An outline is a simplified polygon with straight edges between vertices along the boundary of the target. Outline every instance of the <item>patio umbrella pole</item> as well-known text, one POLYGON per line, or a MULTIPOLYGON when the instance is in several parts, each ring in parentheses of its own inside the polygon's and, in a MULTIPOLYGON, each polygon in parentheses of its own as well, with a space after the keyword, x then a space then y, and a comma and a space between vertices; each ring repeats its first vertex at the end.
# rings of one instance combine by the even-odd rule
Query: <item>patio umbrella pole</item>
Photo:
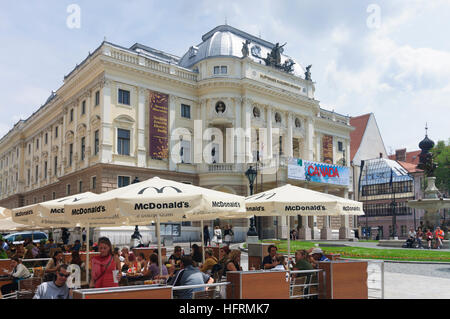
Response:
POLYGON ((158 253, 160 276, 162 276, 162 263, 161 246, 160 229, 160 218, 158 213, 157 219, 156 230, 157 234, 158 246, 158 253))
POLYGON ((287 263, 289 268, 290 258, 290 216, 287 216, 287 220, 288 236, 288 261, 287 263))
POLYGON ((89 247, 90 249, 89 245, 90 231, 89 224, 87 224, 87 232, 86 255, 86 280, 89 285, 89 269, 90 265, 89 260, 89 247))
POLYGON ((204 234, 204 229, 203 231, 204 223, 202 219, 201 221, 201 236, 202 244, 201 242, 202 250, 202 262, 204 265, 205 261, 205 255, 204 234))

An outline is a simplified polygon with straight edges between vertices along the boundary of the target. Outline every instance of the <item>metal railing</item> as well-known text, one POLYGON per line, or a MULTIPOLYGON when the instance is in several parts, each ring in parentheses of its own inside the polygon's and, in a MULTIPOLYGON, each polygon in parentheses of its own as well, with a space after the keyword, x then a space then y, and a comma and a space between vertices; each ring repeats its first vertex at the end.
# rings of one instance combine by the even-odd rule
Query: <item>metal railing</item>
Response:
POLYGON ((230 285, 232 283, 228 282, 220 282, 222 283, 204 284, 197 285, 177 286, 173 286, 172 289, 172 299, 174 299, 174 291, 186 290, 190 289, 203 288, 210 288, 214 287, 215 292, 213 300, 214 299, 227 299, 226 290, 226 286, 230 285))
POLYGON ((367 271, 367 279, 368 295, 369 299, 384 299, 384 261, 380 260, 367 260, 368 264, 367 271))
POLYGON ((290 299, 304 299, 308 298, 317 297, 318 299, 319 293, 319 281, 318 274, 324 271, 321 269, 314 270, 308 270, 288 271, 290 275, 290 299), (306 277, 304 284, 294 284, 294 278, 293 274, 297 275, 298 274, 302 274, 301 278, 302 277, 306 277), (299 288, 303 287, 302 294, 294 294, 295 288, 299 288), (312 288, 316 288, 314 293, 311 293, 312 288))

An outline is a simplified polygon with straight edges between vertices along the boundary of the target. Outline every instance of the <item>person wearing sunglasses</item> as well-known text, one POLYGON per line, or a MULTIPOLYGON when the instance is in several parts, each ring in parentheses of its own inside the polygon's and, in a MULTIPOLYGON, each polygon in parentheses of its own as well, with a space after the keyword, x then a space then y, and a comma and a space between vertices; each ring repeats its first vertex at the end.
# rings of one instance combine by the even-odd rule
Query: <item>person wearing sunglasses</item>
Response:
POLYGON ((56 278, 54 281, 46 282, 42 283, 37 289, 33 299, 72 299, 72 290, 67 287, 66 283, 67 279, 70 275, 70 272, 67 271, 68 265, 62 264, 57 267, 56 272, 56 278))

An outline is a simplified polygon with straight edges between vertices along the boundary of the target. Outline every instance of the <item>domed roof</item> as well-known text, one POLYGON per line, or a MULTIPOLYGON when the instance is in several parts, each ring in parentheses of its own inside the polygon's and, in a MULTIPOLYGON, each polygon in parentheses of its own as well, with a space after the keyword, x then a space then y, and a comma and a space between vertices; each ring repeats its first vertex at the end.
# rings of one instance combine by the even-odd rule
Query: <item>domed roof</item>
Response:
MULTIPOLYGON (((227 25, 221 25, 210 31, 202 37, 203 42, 196 46, 192 46, 186 54, 180 60, 179 65, 186 68, 190 68, 197 63, 205 59, 216 57, 233 57, 242 58, 242 50, 243 44, 247 39, 251 42, 249 46, 249 58, 258 63, 265 65, 264 59, 269 54, 276 45, 227 25)), ((295 62, 293 74, 300 77, 304 78, 305 69, 296 61, 287 55, 281 54, 281 64, 290 59, 295 62)))
POLYGON ((419 147, 421 150, 428 151, 430 150, 434 147, 435 143, 430 139, 429 139, 427 135, 426 135, 424 139, 419 143, 419 147))

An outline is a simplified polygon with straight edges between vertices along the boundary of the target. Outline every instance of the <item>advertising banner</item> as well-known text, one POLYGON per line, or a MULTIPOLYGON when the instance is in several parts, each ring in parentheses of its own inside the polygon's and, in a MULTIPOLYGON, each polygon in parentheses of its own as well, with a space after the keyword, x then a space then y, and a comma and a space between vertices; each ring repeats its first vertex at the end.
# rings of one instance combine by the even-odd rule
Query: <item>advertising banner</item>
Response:
POLYGON ((304 161, 301 159, 294 158, 289 160, 288 167, 288 178, 291 179, 302 180, 320 183, 324 183, 331 184, 347 186, 349 185, 349 168, 347 167, 332 165, 323 163, 319 163, 310 161, 304 161))
POLYGON ((149 138, 150 145, 149 150, 149 157, 156 159, 168 159, 168 104, 169 96, 166 94, 150 91, 149 95, 150 107, 149 138))
POLYGON ((325 135, 324 135, 322 140, 323 154, 323 159, 324 163, 331 164, 333 163, 333 136, 325 135))

